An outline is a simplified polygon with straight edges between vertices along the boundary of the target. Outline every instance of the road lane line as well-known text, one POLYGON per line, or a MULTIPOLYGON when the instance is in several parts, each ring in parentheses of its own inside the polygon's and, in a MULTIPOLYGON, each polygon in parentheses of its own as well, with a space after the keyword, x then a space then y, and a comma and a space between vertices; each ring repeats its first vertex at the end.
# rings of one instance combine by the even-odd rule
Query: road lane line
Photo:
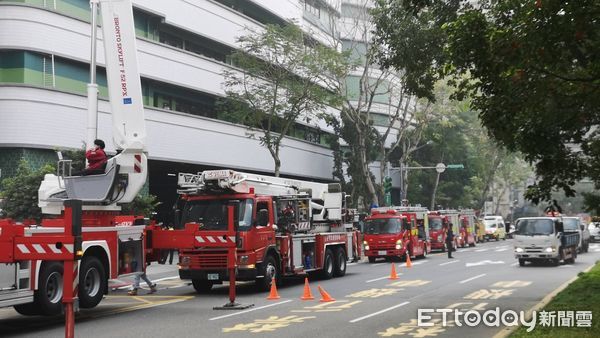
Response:
POLYGON ((452 260, 454 261, 450 261, 445 263, 439 264, 439 266, 443 266, 446 265, 460 262, 460 260, 452 260))
POLYGON ((475 252, 484 252, 490 250, 488 249, 477 249, 479 250, 475 250, 475 252))
POLYGON ((229 317, 246 313, 262 309, 279 305, 287 303, 293 301, 292 299, 288 300, 287 300, 276 303, 254 308, 247 310, 226 315, 211 318, 208 320, 216 320, 229 317))
POLYGON ((348 321, 351 323, 355 323, 362 320, 378 315, 397 308, 401 307, 410 303, 410 302, 407 301, 402 303, 370 314, 348 321))
POLYGON ((383 264, 387 264, 387 262, 383 262, 381 263, 377 263, 371 265, 373 266, 378 266, 383 264))
POLYGON ((416 262, 412 262, 412 265, 418 265, 423 264, 429 262, 427 261, 418 261, 416 262))
POLYGON ((175 278, 179 279, 179 278, 178 274, 177 276, 166 277, 158 279, 153 280, 153 282, 158 282, 167 280, 172 279, 177 279, 175 278))
POLYGON ((482 277, 487 275, 485 274, 481 274, 476 276, 475 276, 459 282, 461 284, 462 284, 466 283, 475 279, 481 278, 482 277))
POLYGON ((503 248, 495 250, 495 252, 501 252, 509 250, 508 248, 503 248))
POLYGON ((520 263, 516 262, 510 265, 511 266, 516 266, 520 263))
MULTIPOLYGON (((382 279, 387 279, 389 278, 389 274, 388 276, 386 276, 374 279, 368 280, 367 279, 366 283, 370 283, 375 281, 384 280, 382 279)), ((402 275, 402 273, 397 273, 397 275, 402 275)))

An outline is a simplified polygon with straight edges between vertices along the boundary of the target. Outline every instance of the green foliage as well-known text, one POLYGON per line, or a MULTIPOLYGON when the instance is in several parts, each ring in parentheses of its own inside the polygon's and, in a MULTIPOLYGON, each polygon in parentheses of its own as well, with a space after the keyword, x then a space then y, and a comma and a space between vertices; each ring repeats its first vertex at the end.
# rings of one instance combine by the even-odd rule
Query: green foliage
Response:
POLYGON ((600 195, 592 193, 582 193, 584 199, 583 204, 584 202, 584 210, 590 212, 591 212, 596 215, 600 215, 600 195))
POLYGON ((67 160, 71 160, 71 169, 73 174, 80 172, 84 170, 86 165, 86 160, 85 156, 86 148, 85 150, 85 144, 79 149, 70 149, 60 150, 63 155, 63 158, 67 160))
POLYGON ((161 203, 155 195, 147 194, 138 194, 132 202, 122 205, 122 213, 129 214, 151 218, 153 214, 156 209, 161 203))
POLYGON ((38 206, 38 190, 40 185, 43 180, 45 174, 51 173, 55 173, 55 168, 50 165, 46 165, 36 170, 32 169, 27 161, 21 160, 18 167, 16 175, 9 178, 5 178, 2 182, 1 196, 3 200, 2 208, 9 218, 18 220, 31 219, 40 220, 42 215, 41 210, 38 206))
POLYGON ((282 139, 289 134, 297 120, 302 120, 307 123, 319 118, 325 107, 336 103, 336 97, 323 87, 316 84, 321 76, 334 73, 336 64, 331 59, 337 53, 319 45, 307 46, 303 33, 296 25, 283 26, 267 25, 263 31, 250 33, 237 39, 241 48, 232 55, 232 61, 241 69, 224 71, 226 99, 221 104, 221 108, 227 111, 223 114, 233 121, 261 130, 260 143, 268 149, 275 163, 275 175, 278 176, 281 165, 279 153, 282 139))
POLYGON ((589 177, 600 187, 600 130, 596 127, 600 122, 600 60, 597 56, 600 52, 600 32, 597 28, 597 19, 600 15, 600 2, 594 0, 568 1, 491 0, 474 2, 455 0, 437 1, 379 0, 373 14, 377 27, 376 34, 379 43, 389 47, 381 57, 383 64, 406 72, 408 77, 415 80, 407 83, 411 91, 422 97, 433 97, 435 79, 450 78, 449 83, 457 88, 456 98, 471 98, 471 108, 478 112, 482 122, 490 134, 502 147, 522 153, 527 161, 534 164, 539 181, 528 190, 528 197, 536 203, 550 198, 553 190, 562 189, 569 197, 574 194, 573 186, 578 180, 589 177), (407 58, 405 53, 416 53, 420 58, 418 63, 413 63, 415 57, 407 58))

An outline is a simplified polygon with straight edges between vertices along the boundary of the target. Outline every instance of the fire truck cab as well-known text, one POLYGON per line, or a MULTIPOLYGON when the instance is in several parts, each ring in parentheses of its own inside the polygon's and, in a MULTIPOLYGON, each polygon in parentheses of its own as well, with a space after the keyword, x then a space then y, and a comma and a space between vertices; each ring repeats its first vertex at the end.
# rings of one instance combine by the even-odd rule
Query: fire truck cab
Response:
POLYGON ((210 290, 212 286, 230 280, 227 268, 227 250, 213 246, 203 247, 202 243, 237 241, 237 269, 236 280, 247 281, 255 280, 259 289, 268 290, 274 277, 279 284, 283 277, 317 272, 327 279, 345 275, 347 259, 359 260, 358 232, 354 231, 351 221, 346 223, 345 197, 337 183, 323 184, 238 172, 231 170, 212 170, 197 174, 179 174, 180 198, 180 226, 196 225, 198 232, 196 237, 197 247, 180 250, 179 272, 181 279, 191 279, 195 289, 200 293, 210 290), (232 238, 222 235, 227 227, 227 205, 234 205, 236 237, 232 238))
POLYGON ((460 211, 460 230, 460 238, 457 242, 458 246, 462 247, 469 246, 476 246, 476 218, 474 210, 468 209, 464 209, 460 211))
POLYGON ((364 230, 364 235, 365 254, 368 258, 371 264, 379 257, 389 258, 410 256, 425 258, 430 250, 429 241, 429 234, 427 214, 426 210, 413 210, 408 207, 385 207, 373 209, 371 215, 365 219, 364 230))
POLYGON ((429 222, 429 233, 430 243, 431 249, 438 249, 445 253, 446 249, 446 236, 448 224, 448 217, 438 214, 440 213, 435 211, 429 213, 427 217, 429 222))
POLYGON ((445 210, 440 210, 436 211, 440 216, 444 217, 447 221, 445 229, 446 233, 449 226, 452 225, 452 229, 454 236, 454 240, 453 242, 454 248, 457 248, 463 239, 460 230, 460 214, 458 210, 449 209, 445 210))

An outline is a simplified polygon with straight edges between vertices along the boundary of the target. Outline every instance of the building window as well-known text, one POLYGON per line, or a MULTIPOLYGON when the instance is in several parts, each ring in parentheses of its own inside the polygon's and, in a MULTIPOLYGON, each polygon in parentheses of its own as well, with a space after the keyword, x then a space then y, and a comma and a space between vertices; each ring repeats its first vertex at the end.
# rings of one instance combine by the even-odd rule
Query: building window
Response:
POLYGON ((305 3, 304 10, 309 13, 319 18, 321 17, 321 12, 319 4, 316 1, 312 0, 305 0, 304 5, 305 3))

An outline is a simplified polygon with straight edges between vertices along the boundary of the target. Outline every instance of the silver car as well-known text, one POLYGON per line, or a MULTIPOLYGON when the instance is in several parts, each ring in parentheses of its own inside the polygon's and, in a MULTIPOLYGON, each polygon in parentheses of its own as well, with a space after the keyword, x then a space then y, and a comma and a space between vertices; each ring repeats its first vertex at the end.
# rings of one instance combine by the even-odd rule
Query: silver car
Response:
POLYGON ((588 230, 590 234, 590 241, 593 242, 600 242, 600 222, 593 222, 588 225, 588 230))

